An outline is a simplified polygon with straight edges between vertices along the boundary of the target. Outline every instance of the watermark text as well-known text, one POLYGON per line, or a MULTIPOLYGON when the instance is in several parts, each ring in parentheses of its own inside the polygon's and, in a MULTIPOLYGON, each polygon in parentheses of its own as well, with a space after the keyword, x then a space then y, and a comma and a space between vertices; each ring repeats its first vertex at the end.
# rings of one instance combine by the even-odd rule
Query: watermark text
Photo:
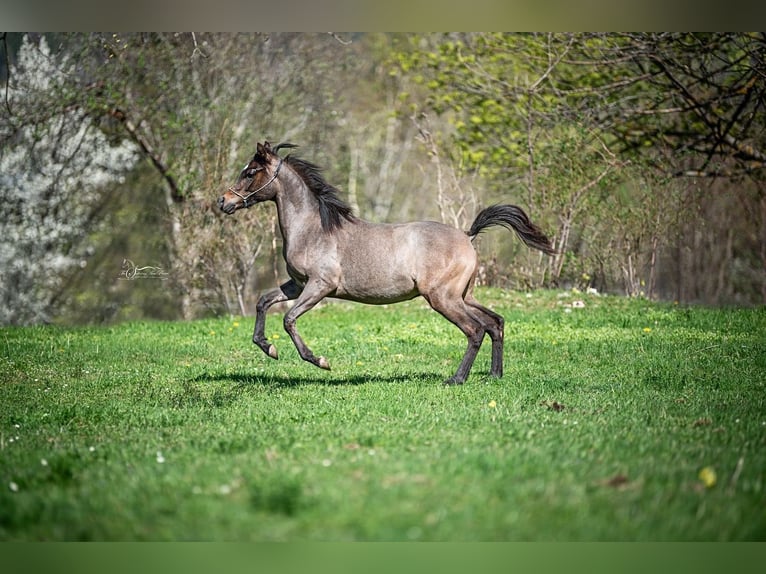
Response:
POLYGON ((118 278, 122 280, 151 279, 165 280, 169 278, 169 273, 159 266, 137 266, 132 260, 125 258, 122 264, 122 269, 118 278))

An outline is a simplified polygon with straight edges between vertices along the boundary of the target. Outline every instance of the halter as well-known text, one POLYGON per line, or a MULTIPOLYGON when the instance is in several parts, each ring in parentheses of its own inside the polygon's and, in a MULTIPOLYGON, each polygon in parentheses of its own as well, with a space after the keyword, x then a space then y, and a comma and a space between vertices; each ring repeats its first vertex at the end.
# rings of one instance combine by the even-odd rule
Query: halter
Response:
POLYGON ((278 165, 273 174, 271 178, 267 182, 257 189, 244 196, 236 191, 232 185, 228 190, 243 200, 243 207, 246 208, 256 204, 255 203, 248 205, 248 199, 257 193, 261 191, 271 184, 278 176, 283 162, 283 159, 280 157, 278 165))

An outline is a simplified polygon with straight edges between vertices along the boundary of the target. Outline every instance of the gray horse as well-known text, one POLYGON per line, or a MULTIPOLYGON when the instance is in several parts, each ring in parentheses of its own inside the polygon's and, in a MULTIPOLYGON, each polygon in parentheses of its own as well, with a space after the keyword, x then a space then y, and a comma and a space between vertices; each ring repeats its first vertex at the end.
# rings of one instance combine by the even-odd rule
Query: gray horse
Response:
POLYGON ((418 222, 399 224, 374 224, 354 216, 349 206, 340 199, 337 189, 326 182, 317 166, 307 161, 289 156, 282 158, 278 154, 279 149, 297 147, 291 144, 280 144, 273 148, 264 141, 241 173, 236 183, 219 198, 218 205, 227 215, 269 199, 276 203, 283 240, 283 252, 290 280, 259 298, 252 341, 272 358, 278 359, 277 349, 265 337, 265 318, 267 309, 278 302, 297 300, 284 317, 284 327, 303 359, 323 369, 330 369, 327 359, 314 355, 296 330, 296 320, 327 296, 370 304, 388 304, 423 296, 432 308, 458 327, 468 339, 468 347, 456 372, 444 384, 461 384, 466 380, 484 337, 487 333, 492 341, 491 376, 502 377, 504 319, 479 303, 472 294, 479 262, 471 240, 489 226, 500 225, 513 230, 526 245, 549 254, 556 253, 545 234, 531 222, 521 208, 511 205, 495 205, 481 211, 467 232, 436 222, 418 222))

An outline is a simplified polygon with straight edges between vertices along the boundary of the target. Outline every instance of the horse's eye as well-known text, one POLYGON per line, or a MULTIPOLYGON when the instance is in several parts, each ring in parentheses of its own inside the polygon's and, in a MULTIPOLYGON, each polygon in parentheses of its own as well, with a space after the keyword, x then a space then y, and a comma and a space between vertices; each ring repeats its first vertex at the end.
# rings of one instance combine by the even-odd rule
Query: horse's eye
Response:
POLYGON ((255 176, 255 174, 263 169, 264 168, 256 167, 258 168, 253 168, 248 170, 246 174, 246 176, 251 178, 255 176))

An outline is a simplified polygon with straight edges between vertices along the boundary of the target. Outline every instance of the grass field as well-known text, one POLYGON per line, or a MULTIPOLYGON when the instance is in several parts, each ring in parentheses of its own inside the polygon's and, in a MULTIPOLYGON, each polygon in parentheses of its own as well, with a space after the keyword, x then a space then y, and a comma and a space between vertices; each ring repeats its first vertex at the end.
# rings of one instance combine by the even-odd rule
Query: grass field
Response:
POLYGON ((3 328, 0 338, 0 540, 728 540, 766 540, 766 309, 685 308, 639 300, 559 292, 513 293, 481 289, 478 297, 506 317, 506 367, 503 379, 490 379, 488 339, 465 386, 444 388, 440 382, 453 373, 466 347, 463 335, 418 300, 386 308, 330 303, 302 317, 298 326, 311 347, 330 361, 333 371, 322 371, 302 362, 281 327, 281 314, 269 315, 267 333, 280 350, 280 361, 271 361, 250 343, 252 319, 230 318, 182 323, 140 322, 105 328, 3 328))

